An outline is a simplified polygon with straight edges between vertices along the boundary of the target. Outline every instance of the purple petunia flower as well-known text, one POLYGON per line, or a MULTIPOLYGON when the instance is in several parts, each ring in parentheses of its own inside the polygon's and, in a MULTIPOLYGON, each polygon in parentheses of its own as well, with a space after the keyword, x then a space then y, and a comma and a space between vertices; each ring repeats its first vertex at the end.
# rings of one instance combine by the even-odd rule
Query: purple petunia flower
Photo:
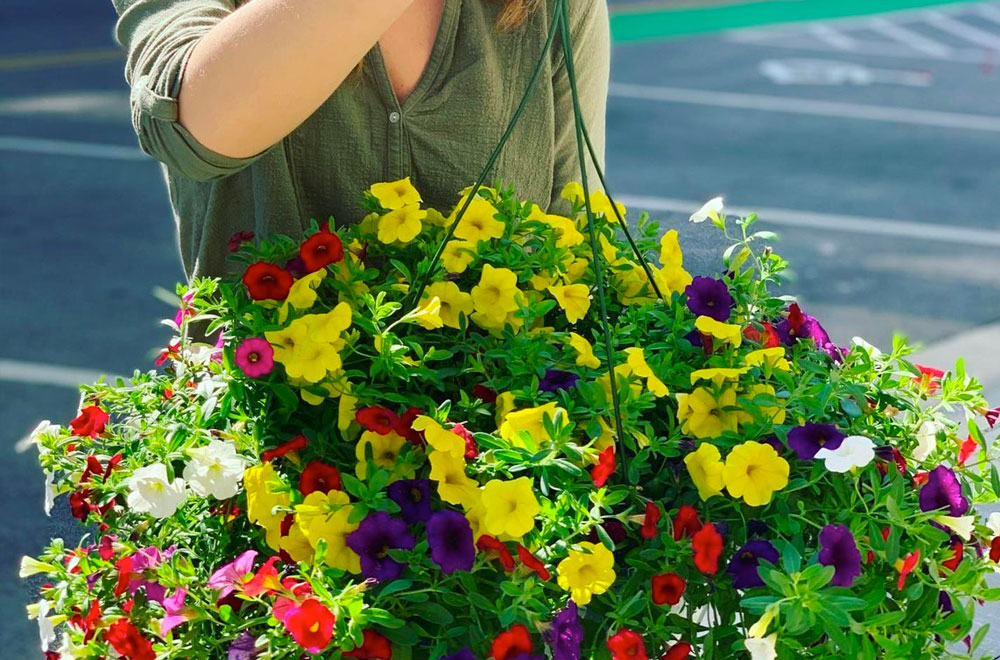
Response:
POLYGON ((419 522, 427 522, 432 515, 430 492, 430 481, 422 479, 398 480, 387 487, 387 495, 400 507, 403 520, 410 525, 419 522))
POLYGON ((818 424, 810 422, 792 429, 788 432, 787 441, 788 446, 797 453, 801 460, 812 460, 820 449, 825 448, 831 450, 835 450, 839 448, 846 436, 833 425, 827 424, 818 424))
POLYGON ((368 515, 360 524, 358 528, 346 537, 346 543, 360 558, 360 564, 363 576, 380 582, 396 580, 401 574, 406 565, 389 557, 388 551, 394 549, 412 550, 415 542, 404 521, 391 518, 386 512, 375 512, 368 515))
POLYGON ((764 586, 764 582, 759 575, 759 562, 764 560, 774 564, 778 562, 780 555, 776 548, 769 542, 765 540, 751 540, 738 550, 734 555, 726 570, 732 578, 733 587, 739 589, 747 589, 764 586))
POLYGON ((946 509, 948 516, 957 517, 966 514, 969 509, 969 503, 962 493, 960 484, 953 470, 945 466, 938 466, 929 473, 927 482, 921 489, 919 495, 919 502, 922 511, 926 512, 946 509))
POLYGON ((861 556, 852 533, 846 526, 834 525, 827 525, 821 531, 819 537, 821 548, 818 558, 819 563, 826 566, 832 566, 836 569, 830 585, 844 587, 850 587, 855 578, 861 574, 861 556))
POLYGON ((233 641, 228 650, 227 656, 227 660, 252 660, 258 656, 262 649, 258 649, 255 644, 256 640, 249 632, 243 632, 233 641))
POLYGON ((472 652, 468 647, 464 647, 464 648, 457 652, 449 656, 446 656, 440 659, 442 660, 477 660, 476 656, 472 652))
POLYGON ((579 377, 576 373, 553 369, 548 369, 545 374, 539 385, 539 390, 545 392, 555 392, 561 390, 570 389, 576 386, 579 377))
POLYGON ((439 565, 445 574, 450 574, 458 570, 469 571, 473 565, 476 552, 471 527, 465 516, 455 511, 445 510, 433 514, 427 524, 427 537, 432 561, 439 565))
POLYGON ((727 322, 731 315, 731 311, 735 304, 726 284, 722 280, 699 276, 694 278, 690 285, 686 288, 684 293, 687 297, 687 305, 691 312, 698 316, 708 316, 720 322, 727 322))
POLYGON ((579 620, 577 605, 571 600, 566 608, 560 611, 553 620, 551 627, 543 633, 544 640, 552 648, 553 660, 580 660, 581 654, 581 646, 583 639, 583 630, 579 620))
POLYGON ((946 614, 952 614, 955 610, 950 596, 946 591, 941 591, 938 598, 939 608, 940 611, 946 614))
MULTIPOLYGON (((628 535, 628 533, 623 523, 615 519, 606 519, 601 524, 602 527, 615 544, 623 543, 628 535)), ((588 541, 595 543, 601 543, 600 538, 593 528, 588 536, 588 541)))

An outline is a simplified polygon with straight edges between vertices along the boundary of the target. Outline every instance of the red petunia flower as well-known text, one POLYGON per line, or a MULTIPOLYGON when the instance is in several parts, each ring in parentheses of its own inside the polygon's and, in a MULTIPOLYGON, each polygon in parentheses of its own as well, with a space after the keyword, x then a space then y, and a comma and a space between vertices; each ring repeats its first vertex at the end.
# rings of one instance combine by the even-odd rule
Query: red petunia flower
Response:
POLYGON ((415 430, 412 426, 417 417, 423 414, 419 408, 411 406, 399 417, 394 429, 397 434, 404 438, 414 446, 420 448, 424 447, 426 443, 423 433, 415 430))
POLYGON ((658 505, 652 501, 648 501, 645 506, 645 513, 641 533, 642 537, 646 539, 654 539, 658 534, 657 526, 661 516, 661 511, 658 505))
POLYGON ((790 328, 795 335, 798 335, 801 328, 806 323, 806 318, 800 307, 797 303, 792 303, 788 309, 788 313, 787 320, 790 328))
POLYGON ((498 398, 498 394, 495 390, 484 385, 478 384, 473 387, 472 392, 472 396, 479 399, 485 403, 490 404, 494 404, 498 398))
POLYGON ((964 555, 964 545, 961 541, 957 541, 952 544, 953 554, 952 558, 942 562, 942 565, 952 571, 955 571, 962 560, 964 555))
POLYGON ((516 624, 508 630, 497 635, 492 644, 490 656, 496 660, 508 660, 522 654, 530 654, 533 650, 533 645, 530 639, 528 630, 524 625, 516 624))
POLYGON ((685 660, 690 657, 693 649, 690 643, 682 641, 672 645, 660 659, 661 660, 685 660))
POLYGON ((264 451, 261 455, 262 462, 269 462, 273 460, 284 456, 291 452, 306 448, 309 440, 303 435, 297 435, 290 440, 275 448, 264 451))
POLYGON ((1000 563, 1000 536, 996 536, 991 542, 989 555, 991 560, 995 563, 1000 563))
POLYGON ((920 559, 920 552, 919 549, 909 554, 904 558, 897 585, 897 589, 901 591, 904 589, 907 577, 913 571, 920 559))
POLYGON ((242 591, 245 596, 253 598, 265 593, 269 594, 278 591, 282 590, 282 583, 274 564, 280 559, 277 557, 271 557, 260 567, 251 579, 242 586, 242 591))
POLYGON ((264 262, 258 262, 251 265, 244 273, 242 280, 247 289, 250 296, 253 300, 271 300, 282 301, 286 299, 295 279, 292 274, 276 265, 264 262))
POLYGON ((917 364, 916 367, 921 375, 913 378, 913 382, 917 383, 921 387, 926 390, 928 394, 934 394, 939 390, 941 381, 945 372, 939 369, 924 366, 917 364))
POLYGON ((481 535, 476 543, 477 549, 481 552, 488 553, 492 552, 496 553, 504 571, 509 572, 513 572, 515 565, 512 555, 504 544, 494 537, 487 535, 481 535))
POLYGON ((454 433, 462 437, 465 443, 465 452, 464 457, 468 460, 473 460, 479 456, 479 452, 478 445, 472 434, 460 423, 455 423, 450 430, 454 433))
POLYGON ((988 423, 991 429, 995 426, 1000 419, 1000 407, 998 407, 993 409, 987 410, 983 413, 984 417, 988 423))
POLYGON ((329 644, 332 639, 335 617, 331 611, 316 599, 309 598, 290 611, 283 623, 297 644, 310 653, 317 654, 323 651, 329 644))
POLYGON ((163 365, 168 359, 172 359, 178 357, 179 342, 171 342, 160 354, 154 361, 154 366, 158 367, 163 365))
POLYGON ((672 606, 679 603, 686 588, 686 581, 674 572, 652 576, 651 581, 651 592, 653 602, 658 605, 668 605, 672 606))
POLYGON ((978 450, 979 446, 976 440, 970 436, 960 444, 958 455, 958 466, 963 467, 970 457, 978 450))
POLYGON ((301 244, 299 254, 307 273, 313 273, 333 263, 341 261, 344 256, 342 241, 338 235, 327 230, 318 232, 309 237, 301 244))
POLYGON ((79 612, 78 608, 74 608, 75 614, 69 618, 68 623, 79 629, 84 635, 84 644, 88 643, 95 636, 100 619, 102 615, 100 603, 96 598, 91 601, 86 616, 79 612))
POLYGON ((642 637, 636 632, 626 629, 622 629, 607 640, 606 645, 611 652, 613 660, 649 660, 642 637))
POLYGON ((754 326, 747 326, 743 332, 745 338, 765 348, 773 348, 781 345, 780 337, 772 324, 763 322, 761 331, 754 326))
POLYGON ((517 548, 518 555, 522 563, 528 568, 535 572, 543 581, 547 581, 551 578, 551 574, 546 568, 543 562, 533 555, 527 548, 518 543, 517 548))
POLYGON ((929 472, 920 472, 913 475, 914 486, 921 487, 927 483, 929 479, 929 472))
MULTIPOLYGON (((890 527, 886 526, 881 529, 881 536, 884 542, 888 542, 891 531, 890 527)), ((869 550, 867 554, 867 559, 866 563, 871 564, 875 559, 875 555, 873 551, 869 550)))
POLYGON ((357 658, 365 660, 391 660, 392 656, 392 649, 390 641, 383 635, 371 630, 366 629, 362 631, 363 637, 363 644, 352 651, 342 653, 342 657, 349 658, 357 658))
POLYGON ((616 469, 615 451, 613 446, 610 446, 600 452, 597 464, 591 468, 591 477, 595 486, 599 488, 604 486, 608 480, 614 473, 616 469))
POLYGON ((95 438, 104 431, 106 425, 109 420, 109 416, 107 412, 95 405, 85 407, 81 410, 79 415, 69 422, 75 436, 95 438))
POLYGON ((138 628, 125 618, 120 618, 112 624, 104 634, 104 638, 120 655, 129 660, 155 660, 157 654, 153 651, 151 642, 142 635, 138 628))
POLYGON ((692 546, 694 550, 694 561, 697 568, 704 573, 714 575, 718 570, 718 562, 723 549, 723 538, 715 529, 713 523, 706 523, 692 538, 692 546))
POLYGON ((89 502, 90 492, 87 488, 82 490, 75 491, 68 496, 72 516, 82 522, 86 522, 92 508, 89 502))
POLYGON ((314 460, 305 467, 300 477, 299 489, 303 495, 308 495, 313 492, 319 491, 325 494, 332 490, 342 490, 341 476, 337 469, 318 460, 314 460))
POLYGON ((703 527, 698 517, 697 510, 693 507, 685 505, 680 507, 674 520, 673 529, 674 540, 678 542, 681 538, 688 537, 692 537, 703 527))
POLYGON ((254 239, 255 235, 253 231, 240 231, 235 233, 229 238, 227 247, 230 253, 234 253, 238 252, 243 243, 254 239))
POLYGON ((398 428, 400 419, 398 415, 392 411, 382 406, 373 406, 360 409, 356 413, 355 417, 357 422, 366 429, 382 435, 386 435, 398 428))

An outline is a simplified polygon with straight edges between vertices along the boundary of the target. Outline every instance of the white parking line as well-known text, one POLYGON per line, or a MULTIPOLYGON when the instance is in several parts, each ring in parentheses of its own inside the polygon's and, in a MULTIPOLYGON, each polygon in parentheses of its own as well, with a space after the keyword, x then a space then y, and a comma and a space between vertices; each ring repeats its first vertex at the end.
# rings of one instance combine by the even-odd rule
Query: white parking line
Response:
POLYGON ((0 135, 0 151, 47 154, 69 156, 93 157, 113 160, 144 161, 153 162, 151 158, 137 148, 117 145, 90 143, 83 142, 0 135))
MULTIPOLYGON (((894 237, 984 247, 1000 247, 1000 232, 919 222, 870 217, 865 217, 763 207, 731 207, 727 205, 727 213, 743 216, 753 213, 759 214, 762 223, 800 228, 817 229, 826 232, 837 232, 894 237)), ((642 210, 671 212, 687 215, 701 207, 701 202, 659 197, 635 195, 619 195, 614 198, 627 206, 642 210)))
POLYGON ((883 18, 874 18, 866 27, 904 45, 911 47, 936 58, 948 58, 952 52, 952 48, 883 18))
POLYGON ((912 109, 906 108, 804 99, 787 96, 765 95, 651 86, 623 83, 612 83, 610 93, 612 97, 681 104, 817 116, 844 119, 862 120, 952 129, 1000 132, 1000 116, 994 116, 912 109))
POLYGON ((848 51, 855 50, 856 46, 854 40, 830 26, 822 23, 817 23, 809 25, 809 32, 816 37, 836 49, 848 51))
POLYGON ((49 364, 35 363, 4 359, 0 359, 0 382, 11 382, 23 384, 44 385, 76 389, 82 384, 90 384, 95 382, 103 375, 106 381, 110 381, 118 376, 111 374, 103 374, 97 371, 49 364))
POLYGON ((991 49, 1000 50, 1000 36, 993 34, 957 20, 939 11, 928 11, 922 15, 928 23, 936 28, 975 44, 991 49))
POLYGON ((973 8, 980 17, 995 23, 1000 24, 1000 8, 992 4, 981 4, 975 6, 973 8))

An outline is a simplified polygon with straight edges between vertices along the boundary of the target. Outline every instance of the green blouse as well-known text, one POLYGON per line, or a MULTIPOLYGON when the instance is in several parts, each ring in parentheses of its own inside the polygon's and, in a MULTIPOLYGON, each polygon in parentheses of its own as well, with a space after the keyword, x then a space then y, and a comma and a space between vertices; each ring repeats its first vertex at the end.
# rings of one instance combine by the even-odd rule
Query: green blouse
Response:
MULTIPOLYGON (((177 95, 183 67, 197 40, 241 3, 237 0, 113 0, 119 15, 115 36, 127 51, 125 76, 131 87, 131 117, 142 149, 163 164, 187 276, 220 276, 227 272, 228 240, 239 231, 253 231, 258 238, 274 233, 300 236, 310 220, 360 221, 362 193, 373 183, 411 177, 429 206, 448 212, 484 166, 521 97, 553 20, 554 0, 547 0, 522 29, 507 33, 496 31, 499 0, 446 0, 440 29, 427 67, 414 92, 401 104, 397 101, 377 45, 367 56, 360 75, 345 83, 295 131, 263 153, 247 158, 230 158, 202 146, 178 121, 177 95)), ((546 60, 546 69, 517 128, 487 183, 499 180, 515 185, 520 197, 557 209, 561 187, 580 178, 570 93, 562 56, 555 54, 546 60)), ((606 0, 571 0, 571 21, 577 74, 586 120, 597 150, 603 159, 610 45, 606 0)))

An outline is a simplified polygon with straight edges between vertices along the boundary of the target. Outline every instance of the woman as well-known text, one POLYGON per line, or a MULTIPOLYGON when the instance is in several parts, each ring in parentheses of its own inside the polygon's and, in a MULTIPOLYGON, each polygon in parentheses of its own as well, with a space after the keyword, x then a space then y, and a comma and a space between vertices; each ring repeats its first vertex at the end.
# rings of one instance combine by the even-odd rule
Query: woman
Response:
MULTIPOLYGON (((225 275, 228 240, 238 232, 300 236, 310 219, 355 222, 362 217, 360 201, 369 184, 411 176, 429 206, 448 211, 486 162, 521 97, 554 19, 555 0, 113 0, 120 16, 115 35, 127 51, 126 77, 130 84, 133 123, 142 149, 163 163, 187 276, 225 275)), ((580 178, 566 69, 557 44, 533 97, 488 182, 496 178, 515 185, 521 197, 554 206, 564 183, 580 178)), ((605 109, 609 71, 609 30, 605 0, 570 0, 570 18, 577 74, 586 120, 599 153, 603 157, 605 109)))

